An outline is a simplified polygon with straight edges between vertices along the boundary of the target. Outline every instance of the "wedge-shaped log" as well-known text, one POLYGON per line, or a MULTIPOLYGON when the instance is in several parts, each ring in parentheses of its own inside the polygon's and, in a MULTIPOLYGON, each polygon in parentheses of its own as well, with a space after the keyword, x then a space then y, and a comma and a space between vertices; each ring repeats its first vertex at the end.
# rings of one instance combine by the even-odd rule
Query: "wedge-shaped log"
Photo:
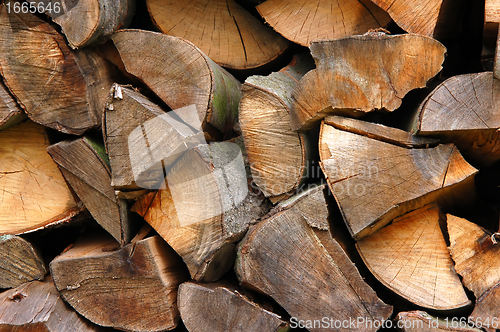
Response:
POLYGON ((44 127, 27 120, 8 129, 0 131, 0 147, 2 156, 0 160, 0 186, 3 190, 0 195, 0 234, 19 234, 62 222, 68 221, 78 213, 81 209, 73 196, 57 166, 52 160, 46 150, 49 144, 47 134, 44 127))
POLYGON ((45 265, 41 256, 31 243, 18 236, 6 235, 0 237, 0 288, 11 288, 16 287, 24 283, 36 280, 43 280, 46 273, 45 265))
POLYGON ((471 305, 458 276, 453 269, 453 263, 447 249, 446 243, 439 225, 439 208, 434 205, 429 205, 414 211, 393 220, 392 224, 357 242, 356 246, 362 258, 366 265, 379 281, 394 292, 418 306, 434 310, 451 310, 471 305))
POLYGON ((261 22, 233 0, 219 0, 213 1, 200 0, 179 2, 175 1, 167 2, 159 0, 146 0, 150 15, 157 27, 166 34, 183 38, 190 41, 217 63, 222 66, 234 69, 249 69, 259 67, 269 63, 283 53, 289 45, 288 41, 261 22))
POLYGON ((309 72, 301 79, 292 96, 293 100, 291 111, 291 127, 295 130, 306 130, 312 127, 316 121, 328 114, 347 114, 358 117, 375 110, 393 111, 401 105, 402 99, 412 89, 425 87, 428 81, 440 72, 446 50, 442 44, 429 37, 408 34, 391 36, 378 32, 373 32, 358 36, 354 36, 331 41, 317 41, 312 43, 310 47, 313 56, 316 60, 316 69, 309 72))
POLYGON ((65 303, 50 278, 42 282, 36 281, 25 283, 14 289, 3 292, 0 296, 0 331, 17 331, 21 332, 25 331, 50 332, 63 332, 72 331, 77 332, 104 331, 101 327, 95 325, 80 316, 65 303))
POLYGON ((109 158, 112 174, 111 185, 118 189, 136 189, 140 188, 159 189, 163 183, 166 173, 172 164, 189 148, 205 142, 204 135, 201 129, 201 122, 196 123, 198 114, 193 105, 179 109, 171 113, 167 113, 140 93, 129 86, 114 84, 110 92, 104 114, 104 120, 103 133, 109 158), (178 118, 190 119, 190 126, 178 118))
POLYGON ((131 331, 163 331, 175 328, 179 319, 177 304, 177 286, 186 280, 188 275, 180 258, 158 235, 129 244, 118 250, 115 240, 109 236, 92 234, 80 240, 71 248, 53 260, 49 266, 56 286, 65 300, 80 314, 96 324, 131 331))
POLYGON ((388 14, 375 5, 370 1, 347 0, 343 1, 323 2, 318 0, 305 2, 297 0, 290 1, 276 0, 268 0, 257 6, 257 10, 274 29, 286 38, 303 46, 309 47, 312 41, 322 39, 336 39, 352 35, 362 34, 368 31, 368 30, 386 26, 391 20, 388 14))
POLYGON ((8 128, 18 123, 26 118, 26 114, 22 110, 11 95, 8 90, 3 83, 0 83, 0 130, 8 128))
POLYGON ((458 191, 468 189, 468 186, 473 184, 473 175, 478 171, 468 164, 453 145, 439 145, 433 148, 406 148, 353 133, 337 129, 325 123, 322 123, 319 143, 321 166, 331 190, 339 204, 345 222, 352 236, 357 240, 374 232, 387 224, 396 217, 434 201, 442 196, 453 192, 450 187, 466 180, 463 184, 464 188, 454 188, 458 191))
MULTIPOLYGON (((274 213, 251 229, 239 246, 237 261, 235 267, 239 280, 243 286, 252 288, 270 296, 280 304, 294 319, 295 324, 302 320, 309 331, 324 330, 316 326, 309 326, 307 321, 320 320, 324 317, 333 317, 340 321, 351 319, 355 317, 366 322, 358 326, 345 328, 344 331, 354 331, 360 328, 365 331, 372 331, 390 316, 392 308, 381 301, 370 287, 364 282, 354 266, 341 248, 333 239, 328 240, 333 246, 324 246, 305 218, 310 215, 309 207, 317 205, 316 199, 324 203, 324 198, 321 194, 321 188, 313 188, 284 209, 276 209, 274 213)), ((315 221, 324 224, 329 221, 315 221)), ((321 218, 325 215, 321 213, 317 218, 321 218)))
POLYGON ((233 266, 235 256, 234 243, 244 235, 250 223, 267 212, 268 205, 263 198, 249 190, 247 176, 242 151, 236 143, 224 142, 220 143, 203 144, 185 153, 174 165, 165 178, 165 189, 150 193, 140 198, 131 209, 140 214, 167 242, 183 259, 189 270, 193 279, 210 282, 218 279, 233 266))
POLYGON ((47 148, 48 152, 52 158, 58 165, 64 177, 73 189, 95 220, 119 242, 123 245, 129 242, 132 236, 127 213, 127 201, 116 197, 115 191, 111 185, 111 176, 107 162, 107 158, 102 143, 90 137, 86 137, 71 141, 62 141, 47 148))
POLYGON ((472 326, 473 322, 467 322, 467 319, 455 317, 442 318, 434 317, 423 311, 412 311, 410 312, 399 312, 394 321, 396 326, 398 326, 398 330, 405 332, 444 332, 448 331, 463 332, 480 332, 481 330, 472 326))
POLYGON ((492 331, 499 328, 500 324, 497 319, 500 317, 500 310, 498 306, 498 302, 500 298, 500 264, 498 257, 500 250, 500 245, 497 241, 496 235, 492 235, 477 225, 465 219, 448 215, 448 231, 450 239, 450 248, 451 256, 455 263, 455 270, 462 276, 464 285, 473 292, 476 298, 476 302, 474 310, 471 314, 471 318, 476 321, 480 320, 484 323, 482 327, 492 331))
MULTIPOLYGON (((204 129, 209 124, 221 131, 231 130, 237 119, 239 102, 241 98, 240 83, 230 74, 215 63, 201 51, 191 43, 180 38, 154 32, 124 29, 115 33, 112 38, 127 72, 135 76, 142 81, 166 103, 172 110, 194 105, 200 118, 194 119, 195 123, 201 122, 204 129)), ((192 122, 188 119, 182 119, 188 123, 192 122)))
MULTIPOLYGON (((5 4, 0 11, 0 39, 8 41, 0 44, 0 69, 6 85, 32 120, 36 122, 63 132, 73 134, 80 134, 89 128, 100 125, 106 96, 112 84, 113 69, 109 63, 99 56, 92 50, 83 50, 75 53, 69 49, 63 36, 56 31, 54 27, 32 14, 15 13, 13 9, 9 13, 5 4)), ((12 9, 14 1, 8 1, 12 9)))
POLYGON ((112 34, 117 30, 128 26, 135 12, 135 0, 90 0, 74 1, 64 0, 61 5, 62 9, 58 14, 54 10, 51 15, 54 22, 61 26, 62 31, 66 37, 70 46, 74 49, 103 42, 112 34))
POLYGON ((494 78, 492 72, 479 73, 454 76, 441 83, 427 98, 420 106, 419 115, 414 127, 416 133, 420 135, 433 135, 443 137, 448 142, 452 142, 456 145, 467 160, 478 166, 488 166, 500 159, 500 134, 498 130, 500 126, 500 81, 494 78))
POLYGON ((193 282, 187 282, 179 285, 178 300, 178 304, 181 317, 184 324, 190 332, 261 331, 277 332, 282 331, 288 331, 288 324, 278 315, 261 307, 236 290, 233 286, 223 283, 219 283, 201 284, 193 282))
POLYGON ((294 58, 291 64, 279 71, 266 76, 250 76, 242 86, 242 97, 239 110, 239 121, 253 177, 255 183, 262 191, 264 195, 274 201, 289 197, 298 188, 305 176, 309 148, 306 141, 306 135, 291 130, 289 113, 291 105, 291 94, 298 81, 310 68, 306 63, 307 59, 303 56, 294 58))

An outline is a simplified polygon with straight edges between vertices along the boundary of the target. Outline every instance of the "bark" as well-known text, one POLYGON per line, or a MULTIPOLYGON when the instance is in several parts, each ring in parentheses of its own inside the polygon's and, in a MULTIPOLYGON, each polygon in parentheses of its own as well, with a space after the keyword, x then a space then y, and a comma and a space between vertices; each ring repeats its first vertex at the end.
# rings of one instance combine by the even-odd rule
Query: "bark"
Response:
POLYGON ((113 327, 121 330, 138 331, 158 331, 171 330, 177 326, 179 315, 176 302, 178 285, 187 279, 187 274, 181 260, 169 246, 158 236, 151 237, 129 244, 118 250, 114 238, 93 234, 80 240, 71 248, 53 260, 49 266, 56 286, 65 300, 80 314, 98 325, 113 327))
POLYGON ((6 129, 26 119, 26 115, 18 105, 14 99, 10 94, 4 84, 0 82, 0 130, 6 129))
POLYGON ((291 110, 291 126, 293 130, 308 130, 319 120, 328 114, 347 115, 358 117, 375 110, 393 111, 401 105, 402 99, 410 90, 425 87, 428 81, 440 72, 446 50, 442 44, 429 37, 414 35, 389 35, 379 32, 373 32, 360 36, 355 36, 329 41, 318 41, 311 44, 311 52, 316 61, 316 69, 309 72, 301 79, 292 96, 293 102, 291 110))
POLYGON ((261 22, 233 0, 224 0, 210 1, 202 0, 187 2, 167 2, 159 0, 147 0, 148 10, 153 21, 158 29, 167 34, 188 40, 198 47, 215 62, 224 67, 241 70, 256 68, 270 63, 282 54, 290 44, 285 39, 261 22))
MULTIPOLYGON (((206 128, 208 124, 223 132, 231 129, 237 119, 239 101, 241 100, 240 84, 234 77, 215 63, 191 43, 179 38, 158 33, 138 30, 120 30, 111 37, 120 55, 127 72, 135 76, 142 81, 168 105, 173 111, 191 105, 195 105, 199 117, 193 121, 197 123, 202 122, 202 128, 206 128)), ((189 123, 190 119, 182 119, 189 123)))
POLYGON ((345 222, 352 236, 358 240, 376 231, 390 222, 394 218, 439 199, 443 199, 448 195, 455 195, 464 190, 472 190, 474 176, 477 170, 468 164, 453 145, 439 145, 433 148, 406 148, 353 133, 337 129, 325 123, 321 127, 319 146, 322 169, 327 179, 328 184, 338 203, 345 222))
POLYGON ((264 18, 275 30, 288 39, 303 46, 309 47, 312 41, 322 39, 336 39, 352 35, 367 33, 368 30, 386 26, 391 20, 387 13, 376 6, 370 1, 359 0, 353 0, 328 2, 314 1, 303 2, 296 0, 292 1, 274 0, 268 0, 256 7, 259 12, 264 18))

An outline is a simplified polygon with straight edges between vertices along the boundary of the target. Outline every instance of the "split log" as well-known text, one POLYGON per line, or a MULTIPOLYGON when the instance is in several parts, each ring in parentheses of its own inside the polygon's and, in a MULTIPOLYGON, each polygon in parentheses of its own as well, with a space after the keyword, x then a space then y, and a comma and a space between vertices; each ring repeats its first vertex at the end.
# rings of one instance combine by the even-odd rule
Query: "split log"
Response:
POLYGON ((500 298, 500 262, 498 258, 500 250, 500 246, 496 241, 496 235, 492 235, 480 227, 462 218, 448 215, 448 230, 450 241, 450 246, 449 248, 452 258, 455 262, 455 270, 462 276, 463 284, 474 293, 476 300, 475 308, 470 317, 475 322, 481 321, 483 328, 492 331, 500 327, 500 323, 498 319, 500 316, 500 310, 498 306, 498 302, 500 298))
MULTIPOLYGON (((230 74, 215 63, 191 43, 180 38, 153 32, 137 30, 120 30, 113 35, 112 39, 119 53, 127 72, 135 76, 142 81, 155 93, 173 110, 179 109, 191 105, 195 105, 199 117, 194 123, 201 121, 203 130, 210 125, 223 132, 231 129, 237 119, 239 102, 241 98, 240 83, 230 74)), ((189 119, 182 119, 188 123, 190 123, 189 119)))
MULTIPOLYGON (((494 56, 493 70, 494 76, 496 79, 500 79, 500 25, 499 25, 497 33, 497 38, 494 56)), ((499 20, 500 22, 500 17, 499 20)))
POLYGON ((89 128, 100 125, 106 96, 112 83, 112 75, 113 71, 110 64, 91 50, 83 50, 79 52, 74 52, 69 49, 64 38, 49 24, 32 14, 17 14, 12 10, 8 12, 5 4, 13 5, 14 1, 7 1, 2 8, 0 15, 0 39, 8 42, 0 43, 0 69, 6 85, 32 120, 36 122, 63 132, 73 134, 81 134, 89 128))
POLYGON ((453 145, 442 145, 432 148, 406 148, 338 129, 322 123, 319 143, 321 166, 331 190, 339 204, 342 215, 351 235, 358 240, 376 231, 387 224, 393 219, 407 212, 423 206, 449 194, 453 194, 472 187, 476 170, 466 162, 453 145), (461 183, 461 188, 456 185, 461 183))
POLYGON ((50 278, 42 282, 36 281, 23 284, 14 289, 6 291, 0 295, 0 330, 21 332, 25 331, 54 332, 64 332, 71 331, 78 332, 103 331, 101 327, 92 324, 80 316, 62 300, 60 295, 50 278))
POLYGON ((358 117, 375 110, 393 111, 401 105, 402 99, 410 90, 425 87, 428 81, 440 72, 446 50, 444 46, 432 38, 415 35, 397 35, 393 36, 378 32, 373 32, 360 36, 356 36, 330 41, 318 41, 311 44, 311 52, 316 61, 317 68, 309 72, 301 79, 292 96, 293 101, 291 111, 291 126, 293 130, 308 130, 319 120, 329 114, 349 115, 358 117))
POLYGON ((349 118, 333 115, 335 116, 328 116, 324 118, 324 123, 332 126, 337 129, 353 133, 384 142, 408 148, 425 148, 434 147, 439 144, 439 139, 417 136, 403 130, 385 126, 380 124, 368 122, 356 119, 349 118))
POLYGON ((308 146, 305 135, 301 133, 296 133, 291 130, 289 114, 291 105, 291 94, 299 79, 311 68, 307 65, 305 56, 293 58, 291 64, 281 70, 268 76, 250 76, 242 86, 242 98, 239 111, 239 121, 254 181, 257 186, 262 190, 263 194, 274 202, 290 197, 303 181, 308 161, 308 146))
POLYGON ((6 129, 26 119, 26 115, 18 105, 8 91, 4 84, 0 81, 0 130, 6 129))
POLYGON ((116 197, 115 192, 111 184, 111 177, 103 144, 90 137, 86 137, 71 141, 62 141, 47 148, 48 152, 52 158, 58 165, 64 177, 73 189, 95 220, 121 244, 123 245, 129 242, 132 236, 128 218, 127 205, 127 201, 116 197))
POLYGON ((499 22, 500 24, 500 5, 497 1, 493 0, 486 0, 485 3, 485 22, 499 22))
POLYGON ((309 47, 312 41, 322 39, 336 39, 352 35, 363 34, 370 30, 386 26, 391 20, 388 14, 370 1, 360 0, 352 0, 329 2, 323 2, 318 0, 305 2, 297 0, 292 1, 274 0, 268 0, 256 7, 267 23, 271 25, 275 30, 288 39, 303 46, 309 47))
POLYGON ((79 1, 65 0, 61 4, 61 9, 60 13, 52 12, 51 16, 54 22, 60 26, 63 33, 66 37, 71 48, 75 49, 94 44, 102 43, 112 34, 117 30, 128 26, 134 14, 135 8, 135 0, 83 0, 79 1))
POLYGON ((216 281, 233 266, 235 255, 233 243, 240 239, 254 220, 267 212, 268 205, 262 198, 248 189, 248 181, 241 148, 235 143, 224 142, 220 143, 203 144, 185 153, 174 165, 165 178, 165 189, 150 193, 140 198, 131 209, 142 216, 167 242, 183 259, 189 270, 193 279, 207 282, 216 281))
MULTIPOLYGON (((270 296, 280 304, 292 317, 291 324, 301 321, 310 332, 323 330, 312 324, 315 319, 320 321, 324 317, 332 317, 340 321, 356 318, 359 320, 363 319, 366 324, 342 329, 346 331, 353 331, 361 328, 366 331, 372 331, 390 316, 392 308, 381 301, 374 292, 363 280, 344 252, 332 238, 329 242, 337 246, 324 246, 306 220, 305 215, 310 215, 307 210, 302 212, 302 208, 315 206, 315 197, 325 202, 321 195, 310 195, 306 192, 285 210, 277 210, 250 230, 240 245, 235 268, 238 278, 243 286, 252 288, 270 296), (336 250, 335 254, 331 255, 329 250, 336 250)), ((321 193, 321 187, 312 189, 311 193, 321 193)))
POLYGON ((448 331, 465 332, 478 332, 483 331, 467 324, 467 320, 460 321, 457 317, 453 317, 458 321, 452 320, 454 318, 442 318, 434 317, 423 311, 412 311, 410 312, 399 312, 394 321, 399 330, 405 332, 444 332, 448 331))
POLYGON ((445 142, 452 142, 456 145, 467 160, 479 167, 488 166, 500 159, 500 134, 498 130, 500 126, 500 115, 498 111, 500 107, 500 81, 494 78, 492 72, 475 73, 451 77, 439 85, 420 106, 418 118, 414 126, 414 130, 418 135, 441 136, 445 142))
POLYGON ((286 50, 289 45, 288 41, 261 22, 233 0, 208 1, 204 0, 179 2, 175 1, 167 2, 159 0, 148 0, 146 1, 151 18, 159 30, 169 35, 176 36, 188 40, 201 49, 211 59, 221 66, 233 69, 249 69, 259 67, 269 63, 274 60, 286 50))
POLYGON ((262 331, 278 332, 288 331, 289 327, 287 323, 282 320, 280 316, 261 307, 257 304, 251 301, 233 287, 226 284, 219 283, 207 284, 200 284, 192 282, 187 282, 179 285, 178 300, 178 304, 181 317, 184 324, 190 332, 262 331))
POLYGON ((449 254, 439 223, 439 209, 434 205, 429 205, 414 211, 393 220, 392 224, 357 242, 356 246, 363 260, 368 268, 379 281, 394 292, 417 306, 435 310, 452 310, 471 305, 458 276, 453 269, 453 262, 449 254))
POLYGON ((46 273, 45 265, 43 260, 32 244, 20 237, 8 235, 0 236, 0 288, 13 288, 30 281, 37 280, 43 280, 46 273))
POLYGON ((49 144, 45 128, 28 120, 0 132, 0 149, 2 156, 0 160, 0 185, 2 189, 0 201, 0 234, 19 234, 70 220, 82 209, 77 203, 55 163, 51 159, 46 149, 49 144))
POLYGON ((180 259, 170 247, 158 236, 151 237, 129 244, 118 250, 114 238, 93 234, 76 242, 74 246, 53 260, 49 266, 56 286, 65 300, 80 314, 98 325, 112 327, 123 330, 140 331, 158 331, 171 330, 177 326, 179 315, 176 302, 178 285, 187 279, 187 273, 180 259))
POLYGON ((187 150, 205 141, 200 122, 196 123, 198 114, 194 106, 181 108, 171 113, 167 113, 140 93, 129 86, 115 84, 111 89, 104 114, 103 133, 108 154, 112 173, 111 185, 117 189, 136 189, 141 188, 158 189, 163 185, 166 173, 173 163, 187 150), (177 120, 176 115, 180 118, 189 119, 188 123, 177 120))

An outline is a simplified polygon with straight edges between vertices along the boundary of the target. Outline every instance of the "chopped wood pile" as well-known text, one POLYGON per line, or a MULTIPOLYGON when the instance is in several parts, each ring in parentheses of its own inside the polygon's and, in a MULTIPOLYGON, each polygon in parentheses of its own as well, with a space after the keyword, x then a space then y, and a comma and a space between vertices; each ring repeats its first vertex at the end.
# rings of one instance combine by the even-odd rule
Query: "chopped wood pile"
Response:
POLYGON ((297 1, 267 0, 160 1, 150 0, 2 0, 0 12, 0 331, 88 331, 181 332, 270 331, 434 331, 489 332, 500 329, 500 6, 498 1, 392 0, 297 1))

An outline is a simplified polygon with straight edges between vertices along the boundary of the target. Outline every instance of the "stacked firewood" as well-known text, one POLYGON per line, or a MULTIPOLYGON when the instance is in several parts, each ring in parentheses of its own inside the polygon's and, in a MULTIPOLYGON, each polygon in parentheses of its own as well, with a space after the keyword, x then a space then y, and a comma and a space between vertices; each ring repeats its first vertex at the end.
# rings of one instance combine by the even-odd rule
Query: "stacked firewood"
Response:
POLYGON ((500 5, 497 1, 393 0, 291 1, 44 0, 37 1, 3 0, 0 15, 0 331, 280 331, 295 330, 370 331, 398 329, 404 331, 493 331, 500 327, 500 246, 499 217, 500 193, 500 52, 497 41, 500 5))

